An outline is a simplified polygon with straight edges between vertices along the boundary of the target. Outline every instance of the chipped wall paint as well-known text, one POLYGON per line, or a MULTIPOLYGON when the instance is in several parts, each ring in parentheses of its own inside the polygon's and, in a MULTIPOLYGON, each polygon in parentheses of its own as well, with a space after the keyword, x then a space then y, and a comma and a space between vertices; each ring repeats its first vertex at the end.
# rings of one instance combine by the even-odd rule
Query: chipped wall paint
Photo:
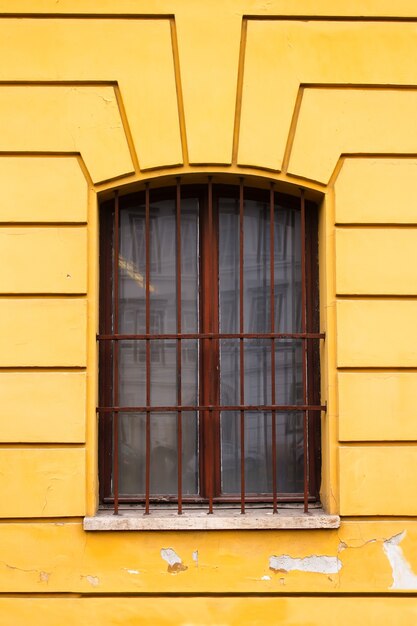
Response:
POLYGON ((406 531, 404 531, 384 541, 383 545, 383 549, 388 559, 392 569, 393 582, 390 589, 403 590, 417 590, 417 576, 413 571, 410 564, 406 559, 400 544, 406 536, 406 531))
POLYGON ((81 576, 81 578, 86 580, 88 583, 94 587, 96 587, 99 585, 100 581, 99 577, 98 576, 88 575, 84 575, 86 576, 81 576))
POLYGON ((276 572, 300 571, 304 572, 326 574, 335 574, 339 572, 342 567, 342 563, 338 557, 328 556, 320 556, 314 555, 301 558, 294 558, 287 555, 283 555, 281 556, 271 556, 269 559, 269 568, 276 572))
POLYGON ((168 573, 173 573, 173 574, 181 572, 186 570, 189 568, 183 564, 182 560, 176 552, 171 548, 162 548, 160 552, 162 557, 168 564, 168 573))

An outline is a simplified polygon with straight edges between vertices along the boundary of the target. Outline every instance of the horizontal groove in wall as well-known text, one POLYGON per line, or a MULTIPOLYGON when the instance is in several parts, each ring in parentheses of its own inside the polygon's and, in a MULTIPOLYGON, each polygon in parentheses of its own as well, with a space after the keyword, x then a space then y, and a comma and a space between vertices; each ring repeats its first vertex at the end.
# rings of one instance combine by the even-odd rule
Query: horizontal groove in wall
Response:
POLYGON ((71 448, 80 448, 84 449, 86 446, 85 442, 21 442, 14 442, 0 441, 0 449, 35 449, 40 450, 44 449, 71 448))
POLYGON ((283 591, 281 592, 174 592, 169 593, 165 592, 131 592, 133 593, 119 592, 99 593, 95 592, 87 593, 61 593, 63 592, 31 593, 26 592, 14 593, 0 592, 0 598, 39 598, 76 598, 82 600, 87 600, 93 598, 168 598, 255 598, 263 598, 267 597, 276 598, 320 598, 343 598, 347 597, 352 598, 396 598, 400 597, 409 598, 417 598, 417 592, 377 592, 373 593, 367 592, 319 592, 287 592, 283 591))
POLYGON ((417 367, 400 367, 392 366, 376 367, 362 366, 364 367, 356 366, 351 367, 347 366, 337 366, 337 371, 341 372, 364 373, 376 373, 380 372, 391 373, 395 374, 397 372, 408 372, 412 373, 417 372, 417 367))
POLYGON ((417 293, 413 294, 373 294, 353 293, 349 294, 345 293, 336 293, 337 300, 353 300, 357 301, 378 300, 385 301, 410 300, 412 301, 417 299, 417 293))
POLYGON ((156 19, 160 20, 171 19, 175 18, 174 14, 156 13, 141 14, 137 13, 81 13, 77 12, 71 13, 59 13, 45 12, 29 13, 25 12, 19 13, 15 11, 10 13, 0 12, 0 19, 79 19, 126 20, 152 20, 156 19))
POLYGON ((62 526, 70 524, 77 524, 81 526, 83 521, 83 517, 78 516, 68 517, 60 517, 44 517, 40 518, 36 517, 31 518, 25 517, 18 518, 12 517, 6 517, 0 518, 0 525, 11 524, 39 524, 57 526, 62 526))
POLYGON ((417 22, 417 16, 401 16, 395 15, 389 16, 365 15, 312 15, 306 14, 262 15, 249 14, 243 15, 243 19, 250 21, 300 21, 323 22, 402 22, 406 23, 413 22, 417 22))
MULTIPOLYGON (((88 221, 66 222, 59 222, 51 220, 52 221, 35 221, 21 222, 23 221, 16 222, 4 221, 0 221, 0 228, 29 228, 27 227, 36 228, 84 228, 88 225, 88 221)), ((0 162, 1 165, 1 159, 0 162)))
POLYGON ((417 440, 351 440, 345 440, 339 439, 339 447, 353 447, 357 448, 364 447, 406 447, 417 447, 417 440))
MULTIPOLYGON (((84 19, 115 20, 151 20, 174 19, 175 15, 171 13, 157 13, 151 12, 147 13, 127 12, 116 13, 112 12, 93 13, 89 12, 82 13, 78 12, 64 12, 60 13, 52 12, 18 12, 14 11, 0 13, 0 19, 84 19)), ((407 15, 402 16, 394 15, 333 15, 325 14, 321 15, 299 14, 245 14, 241 18, 250 21, 301 21, 324 22, 385 22, 402 23, 417 22, 417 15, 413 16, 407 15)))
POLYGON ((394 223, 390 222, 384 223, 380 222, 376 223, 342 223, 336 222, 335 225, 337 229, 349 230, 352 229, 361 229, 366 230, 377 229, 381 230, 392 229, 404 230, 413 229, 417 229, 417 222, 409 223, 405 222, 399 223, 394 223))
MULTIPOLYGON (((116 87, 118 83, 114 80, 67 80, 0 80, 0 87, 7 86, 17 87, 36 86, 54 86, 58 87, 75 86, 89 87, 104 86, 116 87)), ((72 153, 61 152, 60 154, 70 154, 72 153)))
POLYGON ((79 372, 86 371, 86 366, 61 366, 59 365, 46 367, 42 366, 29 366, 26 365, 22 366, 16 366, 12 367, 8 366, 0 366, 0 376, 2 372, 32 372, 30 371, 39 372, 69 372, 79 372))
POLYGON ((307 89, 324 90, 360 90, 364 91, 368 90, 377 91, 385 91, 410 90, 414 91, 417 90, 417 85, 413 84, 395 83, 328 83, 315 82, 317 83, 301 83, 300 87, 307 89))
POLYGON ((341 523, 358 522, 379 522, 384 523, 397 522, 402 523, 417 522, 417 516, 413 515, 408 516, 404 515, 395 516, 385 515, 378 516, 372 515, 368 515, 356 516, 353 515, 349 516, 345 516, 341 517, 341 523))
POLYGON ((75 293, 67 293, 63 292, 51 293, 36 292, 30 293, 23 293, 15 292, 11 293, 7 292, 0 292, 0 299, 13 299, 17 300, 22 299, 39 299, 46 300, 55 299, 59 300, 74 299, 85 299, 87 294, 86 290, 85 292, 75 293))

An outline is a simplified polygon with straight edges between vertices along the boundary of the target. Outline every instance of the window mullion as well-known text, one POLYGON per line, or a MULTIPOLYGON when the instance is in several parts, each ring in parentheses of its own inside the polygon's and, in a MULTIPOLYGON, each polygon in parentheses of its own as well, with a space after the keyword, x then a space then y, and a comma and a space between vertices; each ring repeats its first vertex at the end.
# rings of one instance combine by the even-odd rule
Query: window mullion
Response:
MULTIPOLYGON (((201 363, 200 398, 203 405, 211 408, 201 411, 201 423, 200 452, 202 456, 200 466, 202 472, 201 481, 201 494, 209 500, 209 513, 213 513, 213 497, 220 495, 220 456, 219 415, 217 411, 219 391, 219 362, 218 339, 212 337, 201 339, 201 363)), ((201 309, 200 332, 209 335, 218 333, 218 242, 217 211, 213 194, 213 185, 209 179, 205 201, 202 205, 200 234, 201 242, 201 256, 200 260, 201 282, 201 292, 200 297, 201 309)))

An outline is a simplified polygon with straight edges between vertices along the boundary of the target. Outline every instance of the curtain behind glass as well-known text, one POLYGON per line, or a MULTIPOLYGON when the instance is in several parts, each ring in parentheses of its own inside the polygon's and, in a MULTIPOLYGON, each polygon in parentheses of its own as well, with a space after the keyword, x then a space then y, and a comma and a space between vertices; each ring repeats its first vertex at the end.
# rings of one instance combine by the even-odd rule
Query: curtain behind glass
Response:
MULTIPOLYGON (((176 231, 176 207, 173 199, 150 203, 150 250, 150 334, 177 334, 176 231)), ((120 215, 119 299, 119 333, 124 334, 144 334, 146 330, 146 251, 145 206, 141 204, 122 209, 120 215)), ((199 208, 197 199, 183 199, 181 203, 181 324, 183 333, 198 332, 198 212, 199 208)), ((150 487, 151 494, 177 494, 177 412, 151 412, 151 448, 150 487)), ((145 453, 146 413, 121 413, 119 419, 120 495, 139 495, 145 492, 145 453)), ((177 402, 177 340, 156 340, 150 340, 150 384, 151 406, 175 406, 177 402)), ((119 358, 119 393, 121 406, 146 406, 146 342, 142 340, 120 341, 119 358)), ((198 424, 196 412, 183 412, 182 417, 182 478, 184 495, 198 493, 198 424)), ((182 380, 182 404, 187 405, 198 405, 198 340, 181 340, 182 380)))
MULTIPOLYGON (((270 306, 270 213, 269 202, 244 200, 244 333, 271 333, 270 306)), ((301 332, 301 276, 300 213, 296 210, 276 205, 274 215, 274 253, 275 331, 284 333, 301 332)), ((239 300, 240 296, 239 273, 240 254, 239 241, 239 198, 221 198, 219 202, 219 273, 220 333, 239 333, 239 300)), ((267 493, 272 491, 272 416, 270 412, 245 411, 245 486, 247 493, 267 493)), ((303 479, 303 441, 302 414, 292 412, 276 413, 277 484, 279 492, 293 493, 302 491, 303 479)), ((244 388, 246 405, 271 405, 271 341, 267 339, 244 339, 244 388)), ((302 400, 302 349, 300 340, 275 340, 275 384, 277 404, 295 404, 302 400)), ((240 412, 222 411, 221 419, 222 493, 240 493, 240 412)), ((221 340, 220 353, 221 379, 220 383, 221 405, 240 404, 240 355, 239 340, 221 340)))

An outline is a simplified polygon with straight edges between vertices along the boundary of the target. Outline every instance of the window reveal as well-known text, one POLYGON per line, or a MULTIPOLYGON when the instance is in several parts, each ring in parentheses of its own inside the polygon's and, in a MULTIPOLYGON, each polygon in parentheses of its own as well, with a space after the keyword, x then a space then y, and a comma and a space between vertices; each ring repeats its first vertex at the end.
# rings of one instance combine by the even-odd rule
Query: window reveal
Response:
POLYGON ((238 503, 243 513, 247 504, 263 503, 277 512, 278 502, 303 501, 305 510, 318 493, 319 437, 320 414, 318 340, 323 337, 318 331, 317 242, 317 209, 301 198, 285 196, 274 191, 256 190, 239 185, 181 185, 179 179, 175 188, 147 190, 103 204, 101 218, 100 410, 100 487, 102 503, 111 503, 117 513, 120 503, 144 505, 146 513, 154 502, 176 502, 180 514, 184 503, 206 505, 210 514, 217 503, 238 503))

